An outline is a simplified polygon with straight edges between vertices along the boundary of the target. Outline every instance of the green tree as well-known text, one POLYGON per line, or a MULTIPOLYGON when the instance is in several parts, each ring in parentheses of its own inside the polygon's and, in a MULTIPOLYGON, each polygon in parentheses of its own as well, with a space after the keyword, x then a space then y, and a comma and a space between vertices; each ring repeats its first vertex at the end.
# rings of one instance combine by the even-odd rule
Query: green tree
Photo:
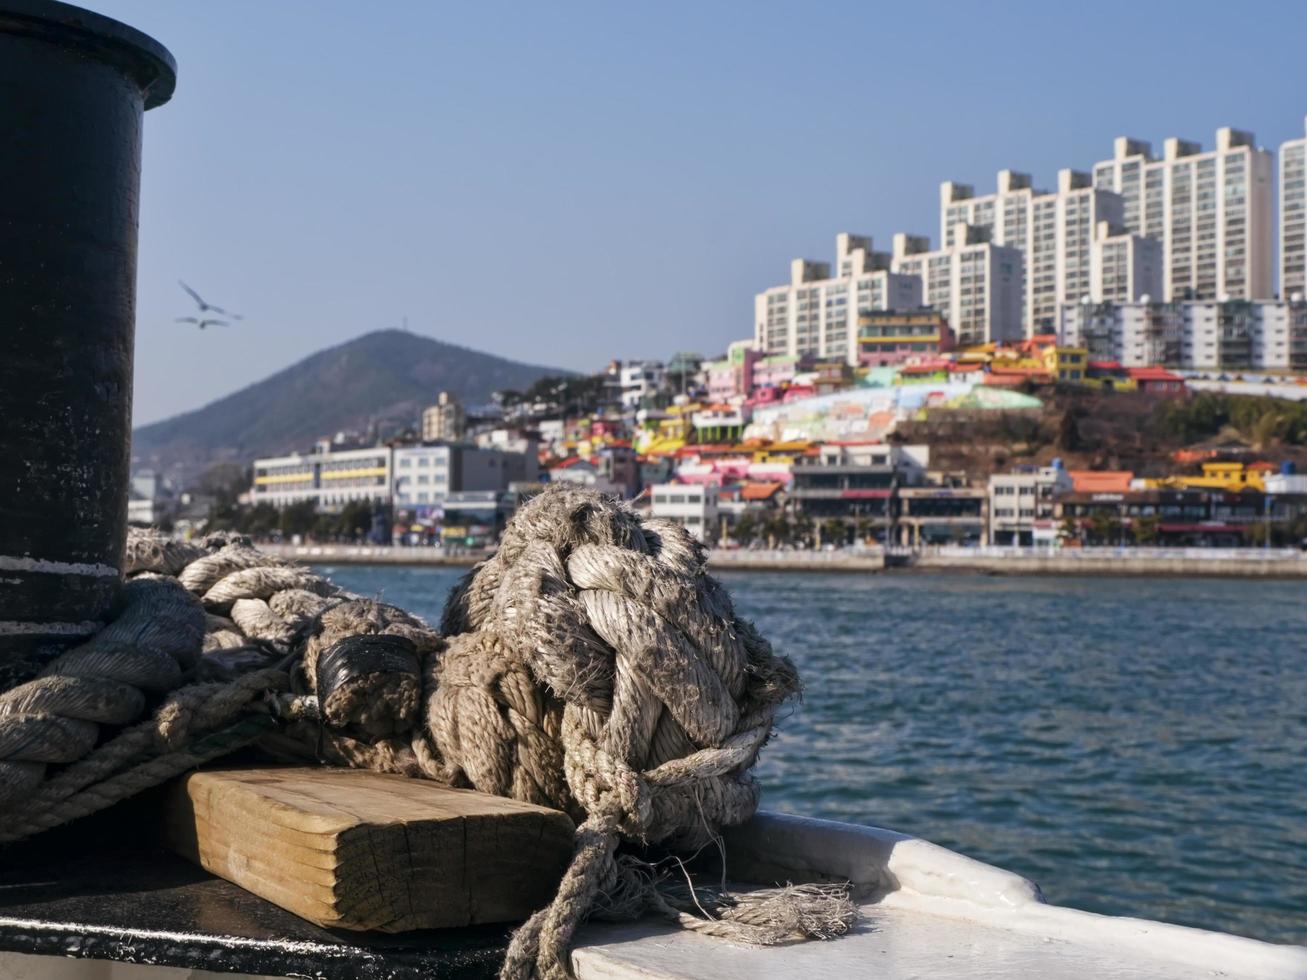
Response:
POLYGON ((731 529, 731 535, 732 539, 742 545, 749 545, 756 539, 761 528, 760 523, 755 516, 745 511, 734 524, 731 529))
POLYGON ((1096 510, 1090 515, 1089 526, 1089 536, 1094 544, 1103 545, 1117 544, 1120 528, 1120 523, 1115 514, 1106 510, 1096 510))
POLYGON ((1159 536, 1159 518, 1154 515, 1146 515, 1136 519, 1132 525, 1132 531, 1136 544, 1143 546, 1155 544, 1159 536))
POLYGON ((371 501, 361 500, 354 500, 344 505, 336 522, 337 533, 342 537, 351 541, 358 541, 365 537, 371 528, 373 519, 373 506, 371 501))
POLYGON ((317 513, 314 501, 308 500, 291 504, 282 509, 279 516, 279 529, 284 536, 307 535, 313 530, 317 522, 317 513))
POLYGON ((241 512, 236 529, 248 534, 256 538, 267 538, 279 525, 280 515, 275 507, 267 503, 260 503, 251 509, 241 512))
POLYGON ((847 546, 851 528, 849 522, 842 518, 836 517, 825 522, 822 533, 823 542, 839 547, 847 546))

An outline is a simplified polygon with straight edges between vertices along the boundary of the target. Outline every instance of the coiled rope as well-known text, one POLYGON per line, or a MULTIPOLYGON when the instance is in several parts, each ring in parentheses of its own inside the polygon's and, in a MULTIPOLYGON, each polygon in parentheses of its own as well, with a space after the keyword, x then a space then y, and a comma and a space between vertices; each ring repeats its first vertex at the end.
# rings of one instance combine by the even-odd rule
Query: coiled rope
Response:
POLYGON ((725 590, 706 572, 704 550, 679 524, 640 516, 628 505, 579 488, 555 485, 528 501, 511 521, 498 552, 467 575, 446 604, 441 635, 399 608, 342 592, 319 576, 266 555, 239 536, 215 535, 193 547, 150 532, 132 532, 121 613, 102 633, 50 664, 41 676, 0 696, 0 811, 9 819, 0 839, 13 839, 74 819, 256 739, 269 751, 427 778, 565 810, 578 822, 574 856, 554 900, 514 933, 502 976, 569 978, 572 935, 586 917, 629 918, 653 912, 694 930, 760 944, 839 935, 855 916, 845 888, 805 886, 740 894, 695 886, 629 850, 629 846, 692 854, 756 811, 760 791, 751 771, 781 704, 800 693, 798 673, 735 611, 725 590), (102 727, 127 724, 170 689, 151 717, 103 741, 102 727))
POLYGON ((844 892, 813 888, 722 898, 714 915, 704 915, 704 896, 658 888, 647 864, 617 857, 622 840, 693 852, 715 838, 721 827, 748 820, 758 805, 759 787, 750 770, 771 732, 778 707, 801 690, 797 673, 734 609, 724 589, 706 571, 706 552, 678 523, 642 517, 624 503, 560 484, 529 501, 509 525, 498 552, 466 578, 447 604, 442 629, 449 639, 432 675, 426 723, 437 777, 455 784, 564 809, 580 817, 574 859, 553 902, 530 919, 512 938, 503 977, 570 977, 568 953, 575 930, 589 913, 627 919, 654 910, 696 930, 762 943, 843 932, 854 914, 844 892))

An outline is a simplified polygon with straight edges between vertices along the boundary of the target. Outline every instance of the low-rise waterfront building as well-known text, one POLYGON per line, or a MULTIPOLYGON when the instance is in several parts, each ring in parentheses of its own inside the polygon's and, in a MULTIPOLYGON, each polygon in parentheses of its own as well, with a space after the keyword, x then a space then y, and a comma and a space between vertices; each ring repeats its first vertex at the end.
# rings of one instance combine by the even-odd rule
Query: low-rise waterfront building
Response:
POLYGON ((1071 492, 1060 495, 1055 503, 1059 537, 1064 544, 1079 543, 1095 545, 1157 545, 1183 547, 1237 547, 1249 543, 1253 526, 1267 519, 1265 496, 1254 489, 1240 492, 1192 488, 1148 488, 1114 492, 1071 492))
POLYGON ((711 543, 717 540, 719 521, 718 499, 719 487, 709 484, 691 484, 670 483, 651 486, 651 516, 672 520, 684 526, 686 530, 701 542, 711 543))
POLYGON ((991 475, 988 486, 989 541, 990 545, 1051 547, 1057 543, 1058 536, 1055 518, 1055 497, 1073 490, 1073 479, 1058 459, 1051 466, 1032 467, 1016 472, 991 475))
POLYGON ((879 540, 891 540, 895 514, 893 500, 898 487, 923 484, 929 464, 929 447, 924 445, 889 445, 881 443, 832 443, 819 446, 816 454, 796 457, 793 464, 790 500, 796 511, 814 520, 818 526, 833 519, 863 525, 879 540))
POLYGON ((512 513, 516 495, 512 492, 501 490, 480 490, 476 491, 458 491, 449 494, 443 502, 443 520, 441 528, 441 543, 447 549, 482 549, 498 540, 512 513))
POLYGON ((387 445, 366 448, 338 450, 320 448, 317 452, 259 459, 255 460, 251 502, 256 505, 266 503, 279 508, 295 503, 312 502, 320 510, 338 512, 345 504, 357 501, 384 503, 391 497, 391 449, 387 445))
POLYGON ((897 489, 898 511, 897 515, 898 545, 919 548, 925 545, 951 544, 978 545, 985 541, 989 495, 986 488, 929 485, 905 487, 897 489))
POLYGON ((440 514, 442 505, 449 493, 481 491, 502 492, 515 482, 532 482, 539 478, 536 455, 461 444, 428 445, 395 446, 392 454, 393 502, 395 507, 421 519, 440 514))
POLYGON ((311 501, 318 510, 336 512, 348 503, 359 501, 393 505, 423 519, 439 513, 440 506, 450 493, 462 491, 504 491, 512 482, 536 480, 538 467, 535 455, 476 447, 462 442, 431 445, 379 446, 341 450, 322 444, 315 453, 257 459, 254 464, 254 477, 250 502, 278 507, 311 501))

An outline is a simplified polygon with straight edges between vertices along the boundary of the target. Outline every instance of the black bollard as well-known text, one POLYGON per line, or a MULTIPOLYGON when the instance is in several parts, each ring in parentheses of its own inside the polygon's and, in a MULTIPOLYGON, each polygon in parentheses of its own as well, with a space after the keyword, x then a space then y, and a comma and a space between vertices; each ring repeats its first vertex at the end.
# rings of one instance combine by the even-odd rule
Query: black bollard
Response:
POLYGON ((177 69, 169 52, 149 37, 110 19, 52 0, 0 0, 0 690, 28 677, 49 657, 93 632, 102 624, 121 582, 130 459, 130 427, 142 112, 169 100, 177 69))

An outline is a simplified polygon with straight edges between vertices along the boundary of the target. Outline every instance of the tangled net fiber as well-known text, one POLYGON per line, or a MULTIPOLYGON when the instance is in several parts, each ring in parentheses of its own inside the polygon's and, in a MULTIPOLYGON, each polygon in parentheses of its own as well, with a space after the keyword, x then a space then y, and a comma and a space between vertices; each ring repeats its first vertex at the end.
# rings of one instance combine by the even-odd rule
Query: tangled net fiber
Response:
POLYGON ((568 978, 571 938, 586 917, 631 918, 652 912, 704 933, 764 944, 841 934, 855 916, 846 890, 821 885, 737 893, 694 885, 676 855, 697 852, 756 811, 760 791, 751 770, 783 703, 800 692, 798 673, 733 607, 724 589, 706 571, 704 550, 678 523, 642 517, 626 504, 577 488, 555 485, 528 501, 509 524, 498 551, 464 578, 446 604, 440 634, 399 608, 347 593, 313 573, 266 555, 239 536, 217 535, 193 546, 134 531, 128 542, 128 576, 117 618, 94 638, 47 664, 41 675, 0 695, 0 839, 14 839, 83 815, 254 740, 270 751, 430 779, 565 810, 577 824, 574 855, 553 902, 530 918, 512 937, 502 976, 568 978), (107 739, 104 729, 136 723, 107 739))

